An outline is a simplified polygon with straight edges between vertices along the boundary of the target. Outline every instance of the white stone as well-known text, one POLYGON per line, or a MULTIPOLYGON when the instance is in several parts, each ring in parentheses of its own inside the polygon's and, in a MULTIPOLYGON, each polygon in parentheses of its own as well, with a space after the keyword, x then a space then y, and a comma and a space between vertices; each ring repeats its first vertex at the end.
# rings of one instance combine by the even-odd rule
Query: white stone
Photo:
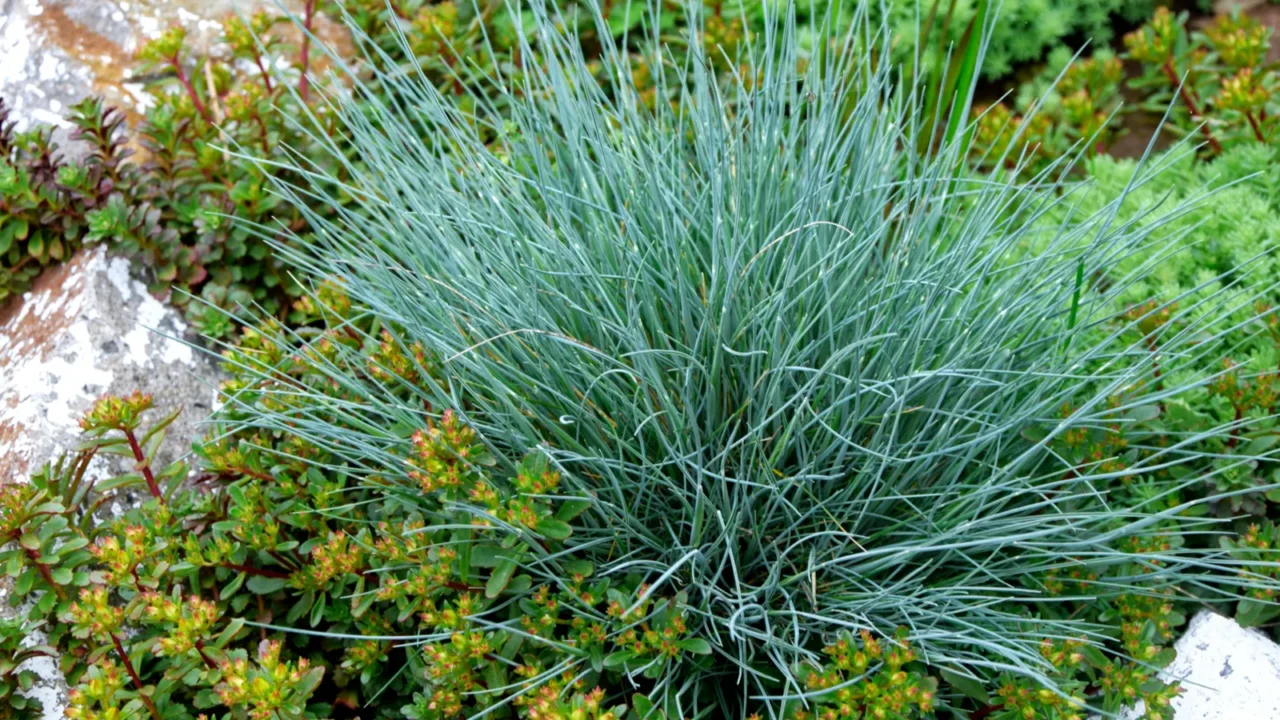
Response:
MULTIPOLYGON (((1163 672, 1164 680, 1180 680, 1183 691, 1173 702, 1176 720, 1280 720, 1280 647, 1260 631, 1243 628, 1230 618, 1205 610, 1194 616, 1183 636, 1176 643, 1177 659, 1163 672)), ((1141 717, 1140 709, 1125 716, 1130 720, 1141 717)))

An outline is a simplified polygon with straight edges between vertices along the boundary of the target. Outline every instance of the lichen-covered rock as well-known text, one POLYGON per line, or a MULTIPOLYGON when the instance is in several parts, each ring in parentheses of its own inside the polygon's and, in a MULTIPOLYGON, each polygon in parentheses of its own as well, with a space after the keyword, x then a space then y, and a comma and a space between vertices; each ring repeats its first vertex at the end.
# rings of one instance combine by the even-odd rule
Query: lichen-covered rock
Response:
MULTIPOLYGON (((1280 646, 1257 630, 1243 628, 1231 619, 1206 610, 1195 615, 1181 639, 1175 645, 1177 658, 1163 673, 1165 680, 1181 680, 1183 693, 1173 701, 1175 720, 1280 720, 1280 646)), ((1129 720, 1142 717, 1140 710, 1127 715, 1129 720)))
POLYGON ((19 480, 43 463, 74 447, 79 439, 78 419, 103 393, 127 393, 136 389, 151 393, 162 413, 182 405, 187 409, 170 430, 170 448, 188 448, 197 430, 196 425, 211 410, 218 374, 214 358, 177 340, 189 331, 177 311, 148 294, 142 283, 130 277, 128 261, 108 256, 101 247, 82 252, 66 264, 51 269, 38 278, 32 290, 0 311, 0 478, 19 480))

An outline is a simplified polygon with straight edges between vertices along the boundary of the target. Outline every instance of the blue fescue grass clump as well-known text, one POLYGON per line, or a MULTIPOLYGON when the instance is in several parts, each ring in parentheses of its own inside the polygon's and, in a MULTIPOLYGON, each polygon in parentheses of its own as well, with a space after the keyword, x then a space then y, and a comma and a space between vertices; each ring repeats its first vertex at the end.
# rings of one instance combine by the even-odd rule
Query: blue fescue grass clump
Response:
MULTIPOLYGON (((319 174, 285 193, 329 198, 327 212, 305 211, 318 239, 303 251, 281 247, 304 272, 342 282, 354 302, 440 361, 413 386, 333 368, 332 383, 358 391, 366 403, 326 408, 326 420, 265 403, 244 408, 249 426, 287 431, 412 494, 403 461, 408 429, 449 407, 474 428, 500 466, 538 452, 563 474, 562 494, 593 498, 567 543, 602 575, 640 574, 654 594, 682 594, 692 635, 709 639, 716 660, 637 682, 681 716, 736 717, 806 697, 798 673, 838 631, 868 630, 887 637, 901 626, 929 666, 1043 676, 1051 669, 1039 646, 1044 638, 1101 637, 1098 626, 1053 612, 1045 574, 1083 570, 1104 579, 1088 589, 1090 596, 1158 595, 1175 585, 1204 596, 1262 582, 1194 539, 1213 528, 1172 499, 1195 479, 1161 471, 1201 458, 1201 442, 1225 427, 1160 443, 1137 434, 1122 458, 1067 457, 1049 449, 1064 433, 1134 425, 1201 381, 1152 382, 1149 350, 1120 331, 1097 332, 1116 296, 1153 269, 1165 248, 1155 232, 1187 207, 1139 223, 1115 221, 1122 195, 1088 214, 1046 174, 1048 189, 957 175, 964 138, 928 143, 944 132, 919 120, 924 98, 875 48, 886 31, 859 20, 848 34, 815 45, 841 51, 803 55, 790 14, 781 12, 743 58, 739 83, 717 87, 707 69, 713 60, 698 43, 663 46, 658 95, 678 98, 649 111, 635 93, 628 59, 603 51, 603 88, 550 7, 535 5, 522 54, 540 59, 482 89, 459 87, 468 104, 408 73, 385 72, 375 79, 391 93, 331 97, 351 147, 361 148, 341 183, 319 174), (1118 493, 1122 479, 1142 478, 1144 494, 1118 493), (1137 536, 1163 540, 1145 554, 1129 549, 1137 536), (1046 240, 1045 217, 1061 217, 1046 240)), ((1203 341, 1232 310, 1210 293, 1160 343, 1164 377, 1205 365, 1203 341)), ((527 570, 552 583, 556 557, 527 570)))

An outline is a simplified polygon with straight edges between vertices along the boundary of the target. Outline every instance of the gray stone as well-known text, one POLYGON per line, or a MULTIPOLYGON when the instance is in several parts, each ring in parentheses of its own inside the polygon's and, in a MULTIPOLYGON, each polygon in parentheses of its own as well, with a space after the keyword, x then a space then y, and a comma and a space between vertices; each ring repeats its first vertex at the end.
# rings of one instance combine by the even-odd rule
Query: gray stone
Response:
MULTIPOLYGON (((235 13, 249 13, 260 8, 277 9, 275 0, 0 0, 0 96, 12 110, 20 131, 40 122, 58 127, 58 139, 66 143, 68 123, 63 119, 69 107, 90 95, 102 97, 107 105, 119 108, 135 122, 151 100, 140 79, 131 75, 134 54, 141 45, 176 23, 186 28, 191 46, 198 51, 217 52, 222 18, 235 13)), ((329 43, 341 41, 342 33, 337 24, 319 17, 316 32, 329 43)), ((287 11, 299 13, 304 0, 287 0, 281 4, 287 11)))
MULTIPOLYGON (((147 294, 144 285, 129 276, 127 260, 108 257, 101 248, 83 252, 66 264, 46 271, 27 294, 0 309, 0 482, 21 482, 42 464, 75 447, 79 440, 78 418, 104 393, 121 394, 139 390, 153 394, 158 416, 180 405, 186 409, 171 429, 159 462, 165 463, 187 452, 214 400, 218 373, 214 360, 172 338, 194 339, 176 311, 147 294)), ((175 23, 185 26, 193 50, 216 53, 222 18, 231 13, 278 8, 276 0, 0 0, 0 93, 20 131, 41 123, 56 127, 55 140, 74 155, 65 116, 72 105, 93 94, 122 111, 135 124, 151 99, 140 79, 129 74, 137 48, 175 23)), ((68 690, 52 659, 42 658, 27 665, 42 678, 32 693, 45 704, 45 720, 63 717, 68 690)), ((341 43, 345 37, 341 27, 320 17, 314 27, 327 44, 341 43)), ((96 457, 90 475, 100 478, 126 468, 96 457)), ((0 615, 10 613, 7 583, 0 579, 0 615)), ((298 13, 304 0, 285 0, 284 8, 298 13)), ((297 41, 297 29, 283 28, 287 40, 297 41)))

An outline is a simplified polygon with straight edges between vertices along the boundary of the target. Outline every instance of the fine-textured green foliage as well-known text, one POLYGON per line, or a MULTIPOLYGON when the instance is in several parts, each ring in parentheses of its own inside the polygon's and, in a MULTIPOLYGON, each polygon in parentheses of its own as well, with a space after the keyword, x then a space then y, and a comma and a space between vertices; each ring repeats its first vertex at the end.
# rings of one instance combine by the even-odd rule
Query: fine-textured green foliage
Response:
MULTIPOLYGON (((1280 384, 1280 320, 1274 307, 1280 300, 1280 182, 1273 148, 1249 142, 1210 162, 1197 161, 1191 151, 1181 148, 1153 162, 1164 169, 1155 175, 1131 162, 1099 157, 1087 163, 1090 191, 1080 196, 1078 211, 1091 212, 1124 197, 1115 220, 1141 227, 1149 225, 1152 211, 1186 200, 1199 187, 1217 187, 1214 197, 1156 232, 1175 241, 1182 250, 1151 264, 1150 270, 1115 296, 1112 310, 1140 320, 1137 330, 1154 355, 1163 351, 1164 338, 1179 328, 1169 315, 1179 307, 1186 308, 1183 317, 1204 316, 1218 302, 1234 309, 1223 323, 1232 330, 1203 345, 1204 366, 1179 370, 1150 364, 1155 380, 1181 384, 1197 373, 1221 375, 1204 390, 1169 401, 1162 423, 1169 433, 1193 433, 1212 424, 1232 426, 1230 435, 1207 442, 1204 462, 1186 469, 1206 481, 1196 492, 1230 492, 1232 496, 1213 506, 1223 516, 1254 516, 1240 522, 1242 532, 1252 523, 1280 518, 1280 494, 1265 489, 1280 480, 1275 462, 1248 458, 1270 452, 1276 443, 1275 415, 1280 384), (1229 284, 1245 276, 1260 292, 1229 284)), ((1272 616, 1272 610, 1244 604, 1239 610, 1241 621, 1256 625, 1261 615, 1272 616)), ((1120 262, 1114 272, 1132 272, 1139 262, 1120 262)))
MULTIPOLYGON (((1090 189, 1079 197, 1080 211, 1091 212, 1106 207, 1122 196, 1115 221, 1146 227, 1161 222, 1151 214, 1154 209, 1171 207, 1195 198, 1202 188, 1215 188, 1212 199, 1195 205, 1190 211, 1162 225, 1159 235, 1175 239, 1182 251, 1162 259, 1116 297, 1119 313, 1152 300, 1191 306, 1225 292, 1236 294, 1239 313, 1233 319, 1240 323, 1255 313, 1247 287, 1223 288, 1225 282, 1244 272, 1265 291, 1254 299, 1274 303, 1280 283, 1280 176, 1273 148, 1250 143, 1209 162, 1199 162, 1187 148, 1174 149, 1143 167, 1133 160, 1119 160, 1103 155, 1084 164, 1090 189)), ((1249 332, 1247 344, 1232 343, 1239 360, 1247 357, 1261 367, 1274 367, 1280 358, 1266 333, 1249 332)), ((1136 259, 1118 271, 1127 273, 1138 267, 1136 259)), ((1204 307, 1190 312, 1211 312, 1204 307)))
MULTIPOLYGON (((1156 5, 1149 0, 1007 0, 991 4, 997 15, 983 67, 983 75, 990 79, 1004 76, 1020 64, 1039 60, 1051 49, 1071 36, 1077 36, 1097 47, 1105 46, 1114 35, 1113 26, 1120 20, 1132 22, 1148 17, 1156 5)), ((950 26, 937 25, 938 33, 930 35, 924 48, 959 40, 966 25, 977 12, 980 0, 891 0, 887 3, 895 46, 904 54, 912 53, 917 47, 918 19, 933 11, 940 17, 951 16, 950 26)))
MULTIPOLYGON (((1144 315, 1100 334, 1118 296, 1151 269, 1135 259, 1160 255, 1159 218, 1146 225, 1115 222, 1115 201, 1095 213, 1076 213, 1044 239, 1035 220, 1074 201, 991 178, 968 182, 954 176, 961 137, 922 159, 912 151, 938 129, 918 123, 919 95, 902 86, 862 30, 831 42, 850 51, 801 63, 793 24, 767 25, 736 83, 723 91, 705 72, 714 64, 700 43, 667 47, 663 62, 678 75, 673 106, 643 104, 627 57, 605 52, 602 89, 573 41, 539 10, 532 25, 545 62, 515 79, 464 89, 480 112, 496 94, 508 120, 476 133, 479 120, 418 78, 382 74, 375 79, 397 101, 334 98, 335 111, 363 155, 337 187, 319 172, 284 192, 296 201, 329 192, 332 215, 308 214, 317 243, 286 253, 315 277, 340 278, 358 305, 439 357, 436 374, 413 386, 328 367, 331 384, 363 399, 331 408, 338 421, 274 409, 263 400, 241 406, 243 427, 295 435, 392 486, 412 487, 400 457, 406 428, 447 407, 471 427, 498 467, 512 469, 531 452, 560 472, 562 492, 594 499, 566 544, 603 574, 640 573, 654 592, 681 592, 691 633, 708 639, 716 664, 681 665, 650 679, 649 698, 671 717, 742 717, 756 709, 796 716, 826 695, 808 670, 833 632, 860 629, 887 638, 899 625, 929 663, 984 678, 999 670, 1051 680, 1059 669, 1042 640, 1073 638, 1147 662, 1160 654, 1152 635, 1175 625, 1162 599, 1178 584, 1213 599, 1217 588, 1270 586, 1263 573, 1235 574, 1243 561, 1181 539, 1219 527, 1173 499, 1195 480, 1164 471, 1203 459, 1202 443, 1231 431, 1215 424, 1167 443, 1143 425, 1206 379, 1150 384, 1147 345, 1124 334, 1148 321, 1144 315), (1139 634, 1113 646, 1089 616, 1051 611, 1087 599, 1093 606, 1132 607, 1139 634), (1125 435, 1122 470, 1110 457, 1058 452, 1055 445, 1097 428, 1125 435), (1009 254, 1035 237, 1044 251, 1010 264, 1009 254), (1114 490, 1124 477, 1142 478, 1143 494, 1114 490), (1078 573, 1084 583, 1049 583, 1059 573, 1078 573)), ((1178 330, 1162 338, 1166 374, 1200 367, 1232 299, 1214 294, 1227 308, 1173 314, 1178 330)), ((270 392, 282 404, 319 396, 304 387, 270 392)))

